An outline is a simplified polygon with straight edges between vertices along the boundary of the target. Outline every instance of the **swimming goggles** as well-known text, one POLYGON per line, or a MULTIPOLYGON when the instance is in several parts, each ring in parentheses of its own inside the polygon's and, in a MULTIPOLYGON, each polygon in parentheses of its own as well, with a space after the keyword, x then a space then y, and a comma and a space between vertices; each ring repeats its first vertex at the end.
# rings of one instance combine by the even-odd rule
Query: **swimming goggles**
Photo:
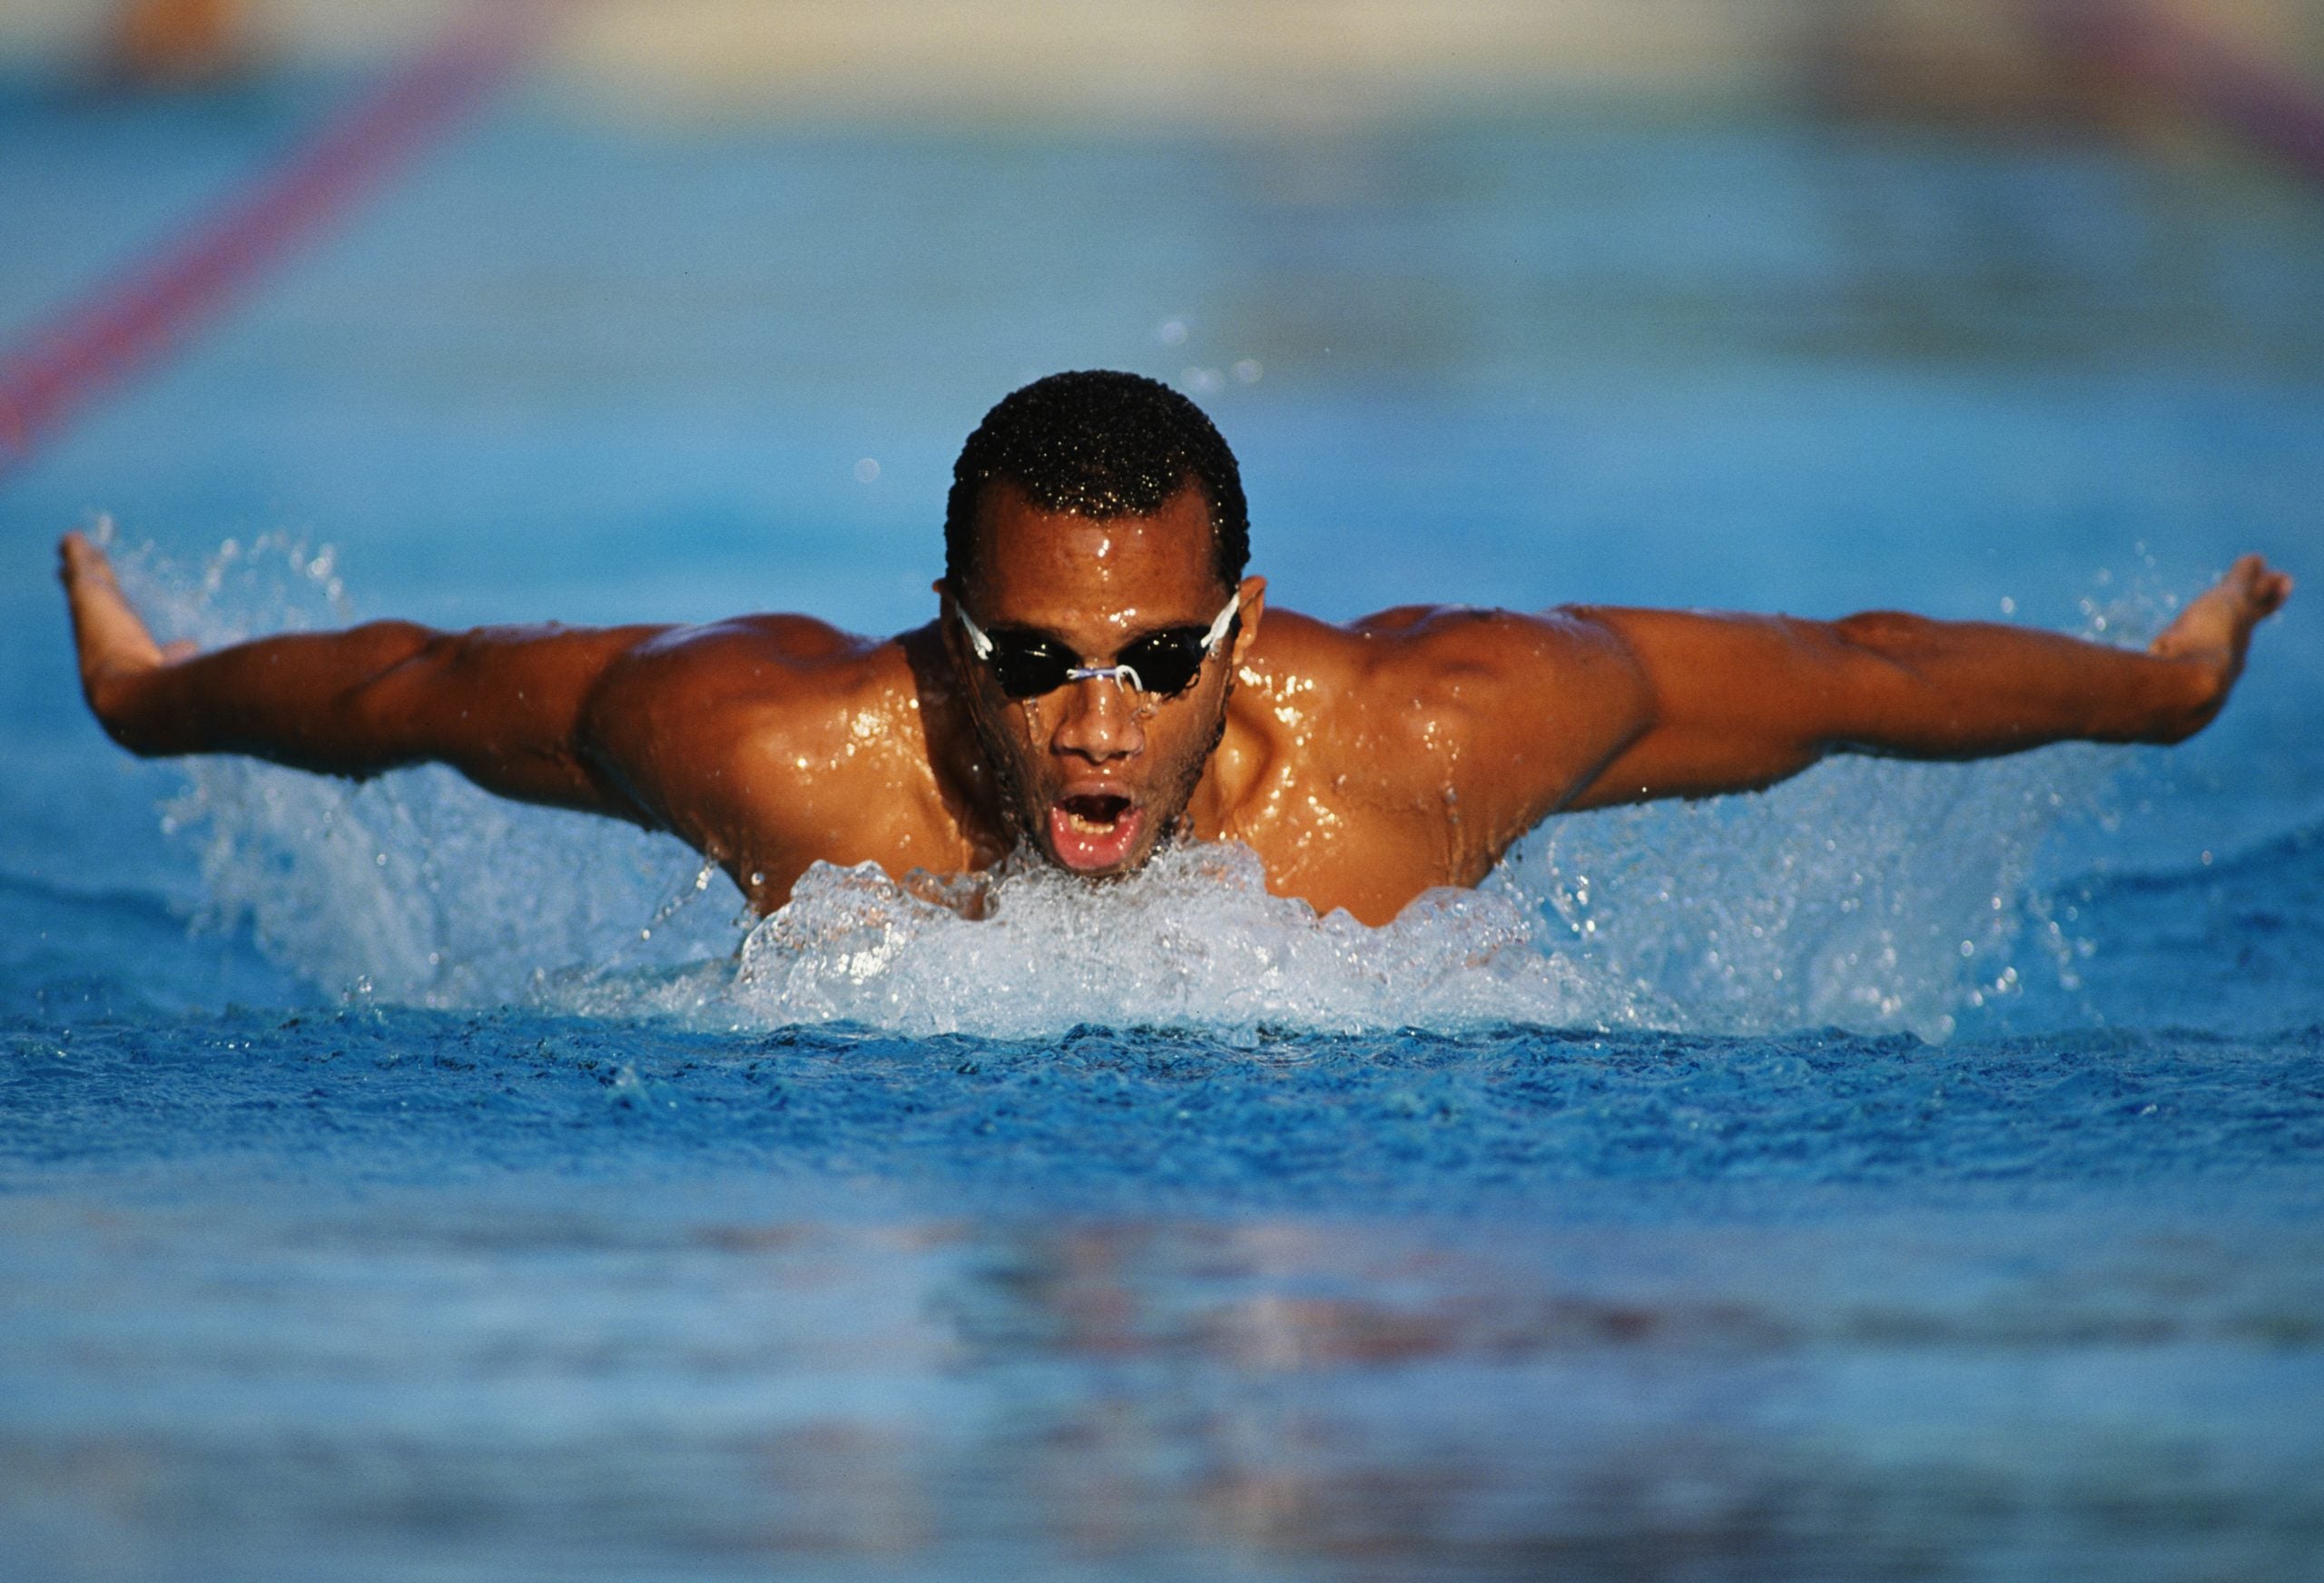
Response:
POLYGON ((1167 628, 1144 634, 1121 648, 1111 665, 1091 665, 1055 639, 1036 634, 1006 631, 988 635, 954 600, 954 612, 977 658, 988 664, 1003 693, 1015 701, 1040 696, 1073 682, 1103 678, 1159 698, 1176 695, 1192 684, 1207 657, 1226 637, 1240 607, 1239 591, 1206 630, 1191 626, 1167 628))

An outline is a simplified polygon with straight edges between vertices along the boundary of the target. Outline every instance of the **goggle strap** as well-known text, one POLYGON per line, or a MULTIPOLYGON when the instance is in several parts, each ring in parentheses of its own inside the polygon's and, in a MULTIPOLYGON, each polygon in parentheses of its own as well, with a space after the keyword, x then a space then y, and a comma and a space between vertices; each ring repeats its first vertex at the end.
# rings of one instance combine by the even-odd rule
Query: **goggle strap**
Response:
POLYGON ((1238 589, 1226 606, 1220 612, 1205 634, 1203 648, 1206 654, 1215 649, 1226 634, 1239 608, 1240 597, 1238 589))
POLYGON ((955 600, 953 606, 955 615, 969 638, 973 654, 980 661, 990 661, 993 652, 993 641, 968 615, 964 608, 955 600))

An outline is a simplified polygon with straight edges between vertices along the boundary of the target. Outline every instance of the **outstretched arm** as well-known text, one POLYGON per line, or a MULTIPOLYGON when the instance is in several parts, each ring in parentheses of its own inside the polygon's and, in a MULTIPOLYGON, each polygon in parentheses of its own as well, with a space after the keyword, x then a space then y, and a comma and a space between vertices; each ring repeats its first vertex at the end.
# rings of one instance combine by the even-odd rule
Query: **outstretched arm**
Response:
POLYGON ((1759 788, 1794 774, 1832 752, 1855 752, 1924 759, 1965 759, 2004 754, 2063 740, 2173 742, 2198 732, 2218 713, 2240 673, 2253 627, 2288 598, 2292 582, 2256 556, 2245 556, 2142 653, 2022 628, 1876 612, 1832 623, 1633 610, 1577 612, 1605 627, 1630 658, 1640 684, 1637 730, 1562 807, 1573 808, 1759 788))
POLYGON ((105 731, 132 752, 149 756, 235 752, 318 772, 361 778, 425 760, 447 762, 488 791, 511 798, 643 821, 646 816, 590 762, 578 737, 588 697, 610 664, 663 629, 500 628, 449 634, 407 623, 379 622, 337 633, 285 634, 197 654, 188 644, 162 648, 122 593, 103 553, 78 533, 65 536, 59 550, 85 697, 105 731))

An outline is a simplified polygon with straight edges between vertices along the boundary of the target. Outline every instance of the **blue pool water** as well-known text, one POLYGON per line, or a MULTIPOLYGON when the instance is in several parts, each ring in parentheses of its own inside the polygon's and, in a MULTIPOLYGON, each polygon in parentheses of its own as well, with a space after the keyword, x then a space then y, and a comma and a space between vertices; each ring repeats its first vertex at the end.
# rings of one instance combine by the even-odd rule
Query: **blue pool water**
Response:
MULTIPOLYGON (((171 630, 207 636, 389 612, 436 622, 698 617, 795 605, 872 631, 923 620, 950 456, 986 403, 1051 367, 1128 365, 1197 388, 1243 457, 1272 598, 1333 617, 1414 598, 1730 605, 1827 615, 1878 605, 2133 636, 2247 547, 2313 581, 2324 464, 2324 203, 2265 170, 2112 144, 1584 106, 1365 128, 1226 134, 624 123, 545 96, 510 105, 3 487, 0 614, 0 1550, 23 1578, 1035 1577, 2294 1578, 2324 1573, 2324 643, 2304 589, 2218 727, 2175 752, 2058 750, 1976 768, 1835 762, 1765 798, 1588 816, 1539 831, 1486 887, 1363 932, 1266 899, 1229 853, 1191 853, 1101 899, 1027 875, 984 926, 921 913, 868 877, 822 874, 787 914, 746 932, 732 889, 668 841, 490 802, 431 772, 354 790, 245 765, 129 763, 79 713, 47 560, 56 533, 108 512, 132 582, 171 630)), ((294 82, 144 106, 0 92, 0 325, 20 327, 186 219, 322 113, 341 84, 294 82)))

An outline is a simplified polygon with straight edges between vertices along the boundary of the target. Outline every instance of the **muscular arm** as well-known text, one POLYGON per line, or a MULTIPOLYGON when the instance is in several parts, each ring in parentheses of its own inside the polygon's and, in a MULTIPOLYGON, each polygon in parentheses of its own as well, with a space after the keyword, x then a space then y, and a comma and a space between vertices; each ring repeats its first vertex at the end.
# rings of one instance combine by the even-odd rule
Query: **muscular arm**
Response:
POLYGON ((488 791, 511 798, 643 821, 646 815, 592 763, 579 735, 587 699, 610 664, 662 629, 503 628, 449 634, 406 623, 380 622, 338 633, 286 634, 197 654, 183 647, 162 650, 119 589, 103 555, 77 533, 63 541, 61 557, 85 696, 101 723, 123 746, 145 756, 235 752, 318 772, 363 778, 402 765, 428 761, 447 762, 488 791))
POLYGON ((1966 759, 2008 753, 2063 740, 2174 742, 2204 727, 2223 705, 2242 667, 2252 627, 2289 596, 2290 579, 2247 556, 2142 653, 2026 629, 1876 612, 1833 623, 1621 609, 1576 613, 1602 627, 1628 654, 1639 680, 1636 729, 1561 806, 1570 808, 1755 789, 1793 775, 1834 751, 1927 759, 1966 759))

